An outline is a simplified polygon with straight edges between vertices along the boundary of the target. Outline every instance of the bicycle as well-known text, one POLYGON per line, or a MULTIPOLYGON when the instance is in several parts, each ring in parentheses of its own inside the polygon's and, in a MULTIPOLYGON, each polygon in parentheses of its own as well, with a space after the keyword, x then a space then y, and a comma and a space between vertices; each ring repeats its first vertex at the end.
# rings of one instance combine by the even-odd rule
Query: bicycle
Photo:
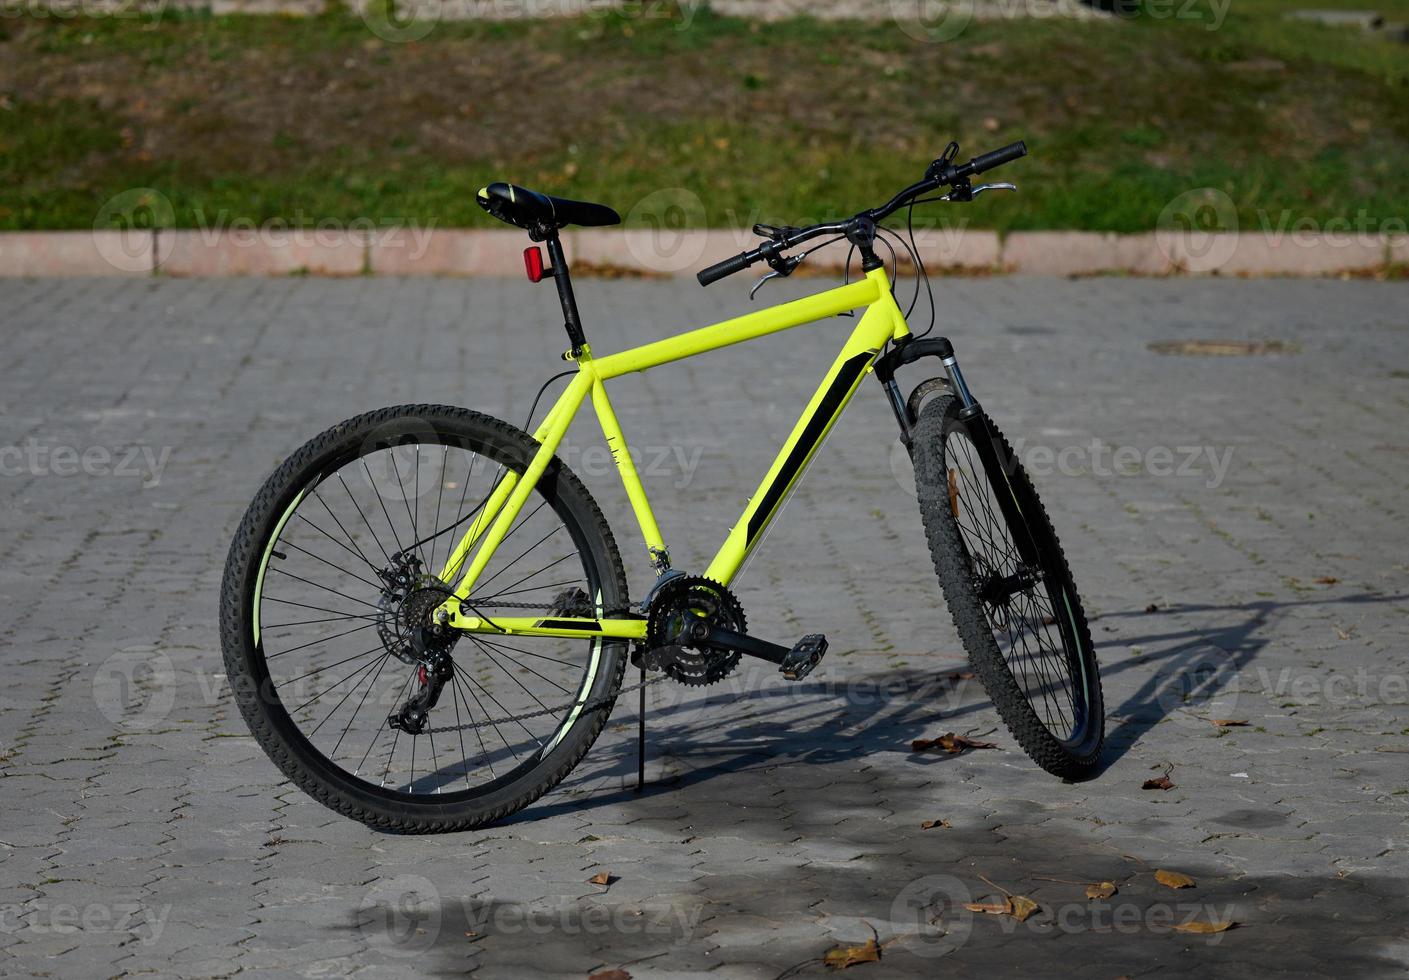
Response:
POLYGON ((847 243, 863 274, 825 291, 618 353, 594 355, 583 330, 558 229, 619 223, 616 211, 496 182, 476 195, 487 212, 530 233, 524 264, 530 281, 556 283, 569 342, 570 382, 532 434, 489 416, 449 406, 409 405, 357 415, 314 438, 278 466, 249 505, 229 551, 221 596, 222 646, 234 695, 254 736, 287 777, 317 800, 369 825, 411 833, 483 827, 528 805, 564 779, 598 737, 622 688, 628 656, 652 678, 694 685, 719 682, 747 655, 775 665, 787 680, 807 678, 828 651, 825 636, 813 633, 786 647, 753 635, 730 585, 868 373, 881 383, 913 461, 923 523, 942 591, 976 674, 1023 750, 1050 774, 1079 779, 1095 772, 1105 734, 1099 671, 1082 605, 1054 530, 1024 470, 970 390, 948 339, 911 333, 876 245, 907 248, 917 275, 910 313, 927 278, 913 236, 913 208, 932 201, 961 202, 1012 184, 973 184, 969 178, 1026 155, 1021 141, 959 164, 953 142, 918 181, 885 203, 844 220, 803 227, 755 226, 762 244, 698 273, 702 286, 764 262, 768 279, 787 276, 811 253, 797 248, 818 239, 847 243), (829 317, 864 312, 716 556, 700 575, 674 568, 606 390, 610 380, 829 317), (570 422, 590 398, 657 577, 646 596, 633 603, 614 536, 586 488, 556 454, 570 422), (902 397, 895 370, 932 356, 945 370, 902 397), (881 223, 905 207, 909 241, 881 223))

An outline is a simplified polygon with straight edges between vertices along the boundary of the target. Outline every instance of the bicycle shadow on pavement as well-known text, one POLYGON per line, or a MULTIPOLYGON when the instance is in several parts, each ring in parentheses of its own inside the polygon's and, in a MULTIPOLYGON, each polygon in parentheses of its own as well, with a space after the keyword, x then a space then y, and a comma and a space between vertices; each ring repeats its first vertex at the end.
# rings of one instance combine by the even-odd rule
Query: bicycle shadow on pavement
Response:
MULTIPOLYGON (((862 759, 884 752, 906 752, 911 763, 935 767, 955 757, 940 753, 910 753, 910 741, 952 731, 983 739, 993 735, 1007 750, 1018 752, 961 655, 949 654, 937 668, 922 670, 909 667, 851 675, 827 673, 796 685, 773 678, 762 667, 741 671, 712 689, 681 689, 666 681, 652 690, 666 693, 668 703, 648 707, 646 796, 676 791, 722 775, 788 763, 819 764, 862 759)), ((1237 718, 1238 698, 1244 691, 1238 677, 1274 639, 1271 632, 1286 609, 1309 606, 1404 602, 1407 596, 1364 593, 1350 596, 1223 605, 1197 604, 1171 606, 1154 612, 1131 610, 1104 614, 1092 624, 1099 633, 1111 620, 1136 618, 1151 622, 1235 613, 1237 620, 1224 624, 1190 625, 1096 641, 1107 689, 1108 737, 1097 779, 1159 723, 1178 715, 1201 729, 1215 718, 1237 718), (1137 687, 1112 704, 1110 680, 1143 671, 1137 687), (1141 655, 1110 659, 1111 647, 1141 647, 1141 655)), ((552 814, 588 810, 637 798, 636 701, 631 697, 620 704, 607 732, 625 737, 603 740, 570 777, 543 801, 512 817, 507 823, 529 822, 552 814)))
POLYGON ((1273 630, 1286 610, 1316 606, 1359 605, 1407 601, 1409 596, 1363 593, 1355 595, 1282 601, 1262 600, 1239 604, 1179 604, 1153 611, 1122 611, 1103 615, 1093 624, 1099 631, 1109 620, 1138 617, 1156 624, 1167 616, 1207 621, 1221 614, 1234 614, 1235 622, 1191 626, 1096 641, 1097 650, 1118 646, 1128 651, 1118 662, 1105 657, 1100 664, 1103 678, 1118 677, 1132 671, 1145 670, 1149 675, 1117 704, 1107 703, 1108 729, 1102 772, 1115 763, 1155 726, 1176 714, 1193 720, 1201 727, 1219 719, 1239 719, 1239 697, 1262 692, 1260 686, 1250 690, 1242 674, 1274 640, 1273 630))

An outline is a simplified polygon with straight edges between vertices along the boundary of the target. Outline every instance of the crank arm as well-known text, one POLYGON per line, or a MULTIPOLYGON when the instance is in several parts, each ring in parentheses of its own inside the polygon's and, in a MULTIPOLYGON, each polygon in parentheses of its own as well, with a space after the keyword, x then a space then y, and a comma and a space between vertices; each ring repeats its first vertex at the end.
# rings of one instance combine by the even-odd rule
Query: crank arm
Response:
POLYGON ((717 627, 711 627, 704 638, 704 643, 717 649, 732 652, 737 652, 767 661, 779 666, 790 652, 789 648, 756 637, 717 627))

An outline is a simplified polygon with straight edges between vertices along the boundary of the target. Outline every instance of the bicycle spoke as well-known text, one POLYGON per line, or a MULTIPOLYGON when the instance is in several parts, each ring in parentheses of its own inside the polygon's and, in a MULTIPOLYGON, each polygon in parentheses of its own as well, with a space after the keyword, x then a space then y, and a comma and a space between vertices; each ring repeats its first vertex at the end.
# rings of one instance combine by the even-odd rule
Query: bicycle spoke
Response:
MULTIPOLYGON (((441 508, 446 472, 446 465, 448 461, 449 445, 443 447, 442 464, 440 475, 437 485, 437 499, 435 516, 432 525, 432 529, 438 529, 440 521, 441 508)), ((436 546, 436 538, 432 535, 431 542, 431 549, 427 571, 433 574, 436 570, 435 562, 436 546)))
POLYGON ((379 621, 380 617, 376 617, 363 614, 350 613, 307 604, 265 595, 260 597, 262 601, 279 603, 317 611, 339 614, 342 619, 362 619, 374 621, 379 621))
POLYGON ((380 591, 384 584, 368 580, 324 558, 313 553, 290 541, 284 541, 283 544, 308 556, 367 585, 380 591))
MULTIPOLYGON (((382 650, 382 646, 379 646, 336 662, 330 665, 317 667, 313 670, 286 681, 281 685, 275 687, 289 685, 351 662, 362 657, 368 656, 382 650)), ((324 692, 299 707, 296 711, 301 710, 328 692, 324 692)))
MULTIPOLYGON (((289 714, 297 714, 342 684, 348 679, 368 669, 370 665, 363 665, 295 709, 289 714)), ((287 683, 293 683, 297 681, 319 673, 323 670, 342 665, 359 658, 375 653, 379 648, 373 649, 338 662, 326 668, 320 668, 287 683)))
POLYGON ((323 507, 330 517, 348 539, 356 553, 374 572, 377 572, 377 567, 366 556, 350 532, 349 533, 340 520, 321 496, 315 488, 311 493, 323 507))
MULTIPOLYGON (((535 694, 506 668, 497 659, 486 644, 478 642, 478 638, 472 637, 488 659, 516 684, 537 703, 540 709, 548 710, 548 706, 535 694)), ((558 688, 568 694, 566 689, 558 688)))
MULTIPOLYGON (((397 551, 400 555, 404 551, 398 534, 386 508, 385 501, 366 463, 365 457, 359 460, 379 503, 397 546, 397 551)), ((395 463, 393 458, 392 463, 394 469, 395 463)))
POLYGON ((378 625, 378 622, 370 622, 330 637, 320 638, 280 652, 266 655, 266 661, 274 659, 321 643, 325 643, 378 625))
MULTIPOLYGON (((473 730, 479 743, 481 754, 485 761, 486 766, 490 772, 491 778, 497 778, 494 772, 491 759, 484 744, 481 726, 477 724, 473 730)), ((455 695, 463 701, 466 713, 470 713, 468 699, 464 698, 458 676, 452 673, 452 684, 455 695)), ((457 704, 457 725, 458 723, 458 702, 457 704)))
MULTIPOLYGON (((359 552, 352 549, 346 544, 332 535, 320 526, 309 519, 301 513, 296 512, 295 515, 299 520, 308 525, 348 552, 361 560, 366 561, 365 557, 359 554, 359 552)), ((376 571, 375 567, 368 562, 369 567, 376 571)), ((281 536, 280 541, 287 544, 281 536)))
MULTIPOLYGON (((507 715, 513 714, 482 684, 456 662, 455 666, 469 683, 477 687, 502 711, 507 715)), ((542 744, 538 737, 523 724, 522 720, 515 718, 509 718, 516 724, 536 743, 541 750, 542 744)))
MULTIPOLYGON (((355 683, 316 727, 309 734, 310 741, 317 733, 325 723, 333 717, 341 706, 359 689, 361 681, 355 683)), ((376 671, 369 675, 372 679, 373 685, 387 658, 392 655, 384 652, 377 661, 379 665, 376 671)), ((352 717, 356 715, 355 709, 352 717)), ((334 754, 336 749, 335 745, 334 754)))
POLYGON ((329 757, 331 761, 335 760, 337 751, 350 730, 352 725, 366 700, 374 688, 390 657, 382 658, 382 660, 376 671, 371 677, 367 688, 357 706, 354 710, 338 740, 334 745, 329 757))
POLYGON ((379 538, 361 508, 357 503, 340 472, 337 477, 354 507, 388 564, 391 563, 390 555, 382 545, 379 538))
POLYGON ((303 583, 323 590, 349 600, 376 609, 380 609, 376 604, 356 597, 324 585, 319 584, 301 576, 271 566, 270 570, 294 579, 303 583))

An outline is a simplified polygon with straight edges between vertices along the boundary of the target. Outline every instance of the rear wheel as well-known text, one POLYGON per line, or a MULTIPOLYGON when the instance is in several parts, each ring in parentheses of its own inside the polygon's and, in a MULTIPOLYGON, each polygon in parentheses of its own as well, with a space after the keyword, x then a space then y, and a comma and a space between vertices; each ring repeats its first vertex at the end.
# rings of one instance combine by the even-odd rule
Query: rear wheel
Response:
POLYGON ((921 511, 935 568, 956 626, 976 672, 1002 718, 1027 754, 1047 771, 1069 779, 1089 775, 1097 765, 1104 738, 1104 710, 1098 667, 1082 605, 1057 537, 1029 479, 996 426, 986 416, 970 423, 960 419, 958 399, 946 394, 924 403, 914 429, 912 454, 921 511), (1006 471, 995 485, 982 461, 979 442, 985 425, 1006 471), (1014 507, 1005 512, 998 494, 1010 494, 1014 507))
MULTIPOLYGON (((559 782, 583 756, 604 726, 623 674, 625 643, 595 639, 501 638, 437 630, 431 614, 454 589, 456 571, 447 567, 454 544, 484 516, 482 504, 505 474, 523 472, 539 446, 530 436, 489 416, 444 406, 402 406, 358 416, 319 435, 286 460, 260 490, 241 522, 227 560, 222 597, 222 641, 231 687, 253 734, 283 773, 320 802, 368 824, 405 832, 461 830, 494 821, 527 805, 559 782)), ((480 579, 471 601, 478 616, 606 615, 627 605, 624 569, 605 519, 581 482, 558 460, 552 461, 480 579)))

